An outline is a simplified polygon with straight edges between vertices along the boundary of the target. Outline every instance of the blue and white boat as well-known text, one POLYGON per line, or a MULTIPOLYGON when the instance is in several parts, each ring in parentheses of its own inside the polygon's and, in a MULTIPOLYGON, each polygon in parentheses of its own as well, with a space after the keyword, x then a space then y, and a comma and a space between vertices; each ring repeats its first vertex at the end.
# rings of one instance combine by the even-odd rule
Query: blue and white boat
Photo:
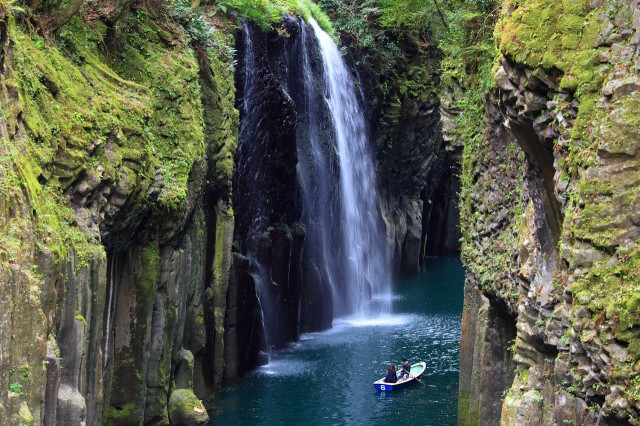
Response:
POLYGON ((389 383, 385 382, 383 378, 373 383, 376 390, 383 391, 391 391, 408 386, 417 381, 426 369, 426 362, 419 362, 411 365, 409 377, 405 380, 394 383, 389 383))

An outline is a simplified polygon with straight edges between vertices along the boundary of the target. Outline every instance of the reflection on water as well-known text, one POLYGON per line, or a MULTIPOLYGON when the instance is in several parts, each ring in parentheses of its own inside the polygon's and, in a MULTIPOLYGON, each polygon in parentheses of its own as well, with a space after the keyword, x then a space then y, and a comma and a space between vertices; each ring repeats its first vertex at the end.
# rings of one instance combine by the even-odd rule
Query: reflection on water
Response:
POLYGON ((307 334, 286 349, 273 355, 271 362, 225 390, 213 401, 217 409, 211 413, 215 425, 358 425, 362 424, 381 425, 394 421, 402 423, 439 426, 456 425, 460 326, 464 275, 459 258, 434 258, 428 262, 425 272, 418 277, 396 283, 393 298, 393 314, 375 318, 347 318, 335 320, 333 329, 324 332, 307 334), (414 362, 422 360, 428 364, 423 378, 424 386, 417 383, 407 388, 387 393, 376 392, 372 383, 384 376, 389 363, 399 364, 403 356, 414 362))

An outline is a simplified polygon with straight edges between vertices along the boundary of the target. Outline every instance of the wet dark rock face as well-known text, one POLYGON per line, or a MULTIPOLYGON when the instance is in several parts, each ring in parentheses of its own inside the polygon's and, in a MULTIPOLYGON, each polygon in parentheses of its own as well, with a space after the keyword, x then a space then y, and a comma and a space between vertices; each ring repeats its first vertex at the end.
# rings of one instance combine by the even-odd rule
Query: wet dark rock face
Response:
MULTIPOLYGON (((382 212, 386 223, 389 255, 394 272, 401 275, 410 275, 418 272, 424 256, 449 254, 459 252, 459 242, 457 188, 459 184, 457 177, 457 154, 446 151, 441 128, 440 102, 433 92, 418 96, 406 93, 392 91, 386 100, 377 102, 381 105, 372 127, 377 140, 373 151, 376 159, 382 212)), ((434 84, 428 80, 422 84, 434 84)))
MULTIPOLYGON (((286 343, 297 339, 299 335, 299 304, 302 288, 302 245, 304 241, 304 228, 300 223, 301 211, 296 173, 297 158, 296 137, 297 116, 296 107, 281 79, 286 77, 284 62, 288 42, 271 32, 264 32, 246 23, 248 27, 238 39, 238 56, 244 59, 236 72, 238 108, 242 111, 234 181, 234 202, 236 214, 236 237, 239 254, 235 263, 235 276, 237 316, 238 366, 242 372, 257 366, 259 352, 282 348, 286 343), (247 61, 252 61, 253 69, 247 70, 247 61), (243 88, 251 93, 244 93, 243 88)), ((290 38, 295 38, 297 23, 292 20, 288 28, 293 32, 290 38)))

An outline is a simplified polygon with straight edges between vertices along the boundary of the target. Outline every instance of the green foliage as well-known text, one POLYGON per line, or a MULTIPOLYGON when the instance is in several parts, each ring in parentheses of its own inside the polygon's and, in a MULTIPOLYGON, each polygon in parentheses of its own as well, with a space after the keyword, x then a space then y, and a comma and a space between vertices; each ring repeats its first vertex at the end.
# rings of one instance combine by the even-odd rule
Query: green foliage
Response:
POLYGON ((11 382, 8 387, 9 391, 15 393, 19 395, 23 395, 22 386, 20 383, 16 382, 11 382))
POLYGON ((432 33, 435 39, 442 40, 448 38, 447 34, 453 26, 451 20, 457 13, 465 13, 473 9, 484 16, 495 7, 495 1, 491 0, 402 0, 378 0, 381 12, 380 20, 386 27, 400 27, 426 30, 432 33))
POLYGON ((190 1, 184 0, 173 0, 168 8, 167 7, 169 16, 181 24, 187 31, 192 39, 197 41, 206 48, 210 49, 219 54, 226 60, 233 60, 234 50, 229 46, 224 37, 200 11, 194 10, 191 6, 190 1))
MULTIPOLYGON (((491 69, 496 52, 495 44, 493 40, 493 30, 497 17, 495 1, 489 0, 456 0, 444 2, 440 0, 365 0, 357 2, 344 5, 338 0, 324 0, 320 3, 331 12, 339 14, 338 18, 351 20, 348 24, 335 24, 340 29, 348 28, 357 35, 373 25, 369 22, 375 19, 381 27, 398 34, 397 38, 409 38, 418 44, 435 42, 442 53, 442 63, 441 74, 445 88, 454 82, 473 92, 463 96, 460 107, 463 113, 467 112, 477 120, 481 120, 482 114, 477 114, 482 106, 482 98, 492 86, 492 76, 491 69), (339 6, 347 11, 341 12, 335 9, 339 6)), ((357 38, 362 44, 373 43, 378 45, 380 50, 387 48, 384 38, 376 39, 374 34, 365 34, 357 38)))
POLYGON ((280 21, 283 15, 287 14, 300 16, 307 21, 312 18, 316 20, 321 27, 332 36, 334 32, 331 21, 318 5, 309 0, 217 0, 215 4, 216 9, 225 13, 234 10, 241 16, 264 28, 271 28, 280 21))
POLYGON ((451 137, 463 145, 461 175, 462 188, 460 198, 462 241, 462 255, 466 265, 474 275, 481 289, 497 295, 514 307, 520 296, 517 290, 518 259, 517 254, 519 234, 524 218, 523 194, 524 188, 521 180, 524 164, 523 153, 514 141, 496 152, 487 145, 485 130, 485 100, 494 86, 493 66, 498 53, 493 36, 493 28, 498 16, 494 1, 455 1, 447 3, 440 16, 432 13, 429 24, 433 31, 443 55, 441 66, 441 91, 454 93, 452 106, 457 110, 456 124, 451 131, 451 137), (504 178, 497 180, 487 169, 499 169, 504 178), (486 228, 491 223, 499 224, 498 227, 486 228), (501 225, 499 217, 505 217, 505 221, 501 225))
POLYGON ((640 374, 634 374, 630 379, 631 386, 625 391, 627 396, 633 401, 636 402, 640 402, 640 374))
MULTIPOLYGON (((587 292, 591 295, 590 309, 594 312, 606 311, 616 324, 616 339, 629 342, 626 331, 640 326, 640 289, 632 284, 638 281, 638 271, 640 271, 640 241, 631 247, 619 247, 616 251, 617 261, 613 264, 602 261, 594 265, 587 274, 579 278, 571 288, 574 293, 587 292)), ((633 361, 640 361, 639 357, 633 361)))
MULTIPOLYGON (((334 0, 320 0, 319 4, 333 19, 336 30, 342 35, 347 47, 354 56, 358 66, 369 71, 377 83, 382 77, 386 83, 386 79, 396 80, 399 76, 389 75, 403 58, 403 54, 396 41, 390 36, 377 19, 380 15, 380 9, 377 1, 368 0, 360 1, 334 0)), ((384 83, 381 90, 385 95, 384 83)))
POLYGON ((25 13, 25 8, 21 7, 16 4, 20 1, 18 0, 0 0, 0 10, 5 10, 9 16, 15 16, 22 13, 25 13))

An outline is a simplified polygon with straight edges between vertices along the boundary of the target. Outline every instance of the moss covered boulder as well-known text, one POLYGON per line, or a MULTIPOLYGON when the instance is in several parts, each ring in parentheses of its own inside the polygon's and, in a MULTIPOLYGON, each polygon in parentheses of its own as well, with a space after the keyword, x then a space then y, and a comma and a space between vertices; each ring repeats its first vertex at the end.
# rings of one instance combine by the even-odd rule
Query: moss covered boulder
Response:
POLYGON ((191 389, 177 389, 172 392, 169 401, 169 416, 171 425, 182 425, 186 426, 197 425, 204 425, 209 421, 209 417, 202 403, 197 397, 191 389))

